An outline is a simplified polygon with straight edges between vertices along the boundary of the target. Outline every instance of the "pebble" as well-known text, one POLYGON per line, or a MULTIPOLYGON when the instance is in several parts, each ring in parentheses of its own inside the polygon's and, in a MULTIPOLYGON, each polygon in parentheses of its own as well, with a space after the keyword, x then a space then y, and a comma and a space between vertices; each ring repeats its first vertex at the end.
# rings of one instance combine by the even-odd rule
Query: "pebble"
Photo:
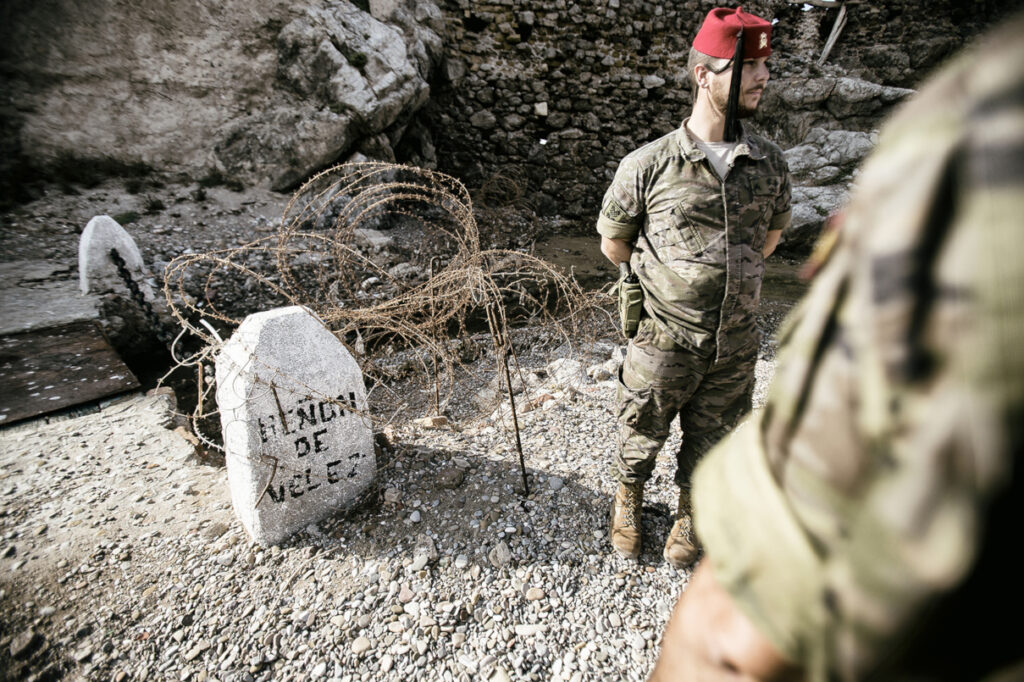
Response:
POLYGON ((463 655, 458 657, 458 661, 466 670, 472 674, 476 673, 477 669, 477 661, 469 655, 463 655))
MULTIPOLYGON (((146 397, 131 397, 109 409, 123 412, 0 430, 0 471, 6 491, 0 516, 0 549, 31 566, 12 576, 36 602, 30 606, 0 594, 12 612, 10 631, 34 625, 10 640, 11 659, 32 660, 38 649, 68 662, 82 656, 81 675, 90 679, 239 680, 249 682, 308 678, 337 682, 482 679, 499 680, 645 680, 657 655, 657 639, 686 580, 663 564, 656 541, 637 564, 612 555, 606 541, 607 462, 615 443, 614 385, 582 384, 574 394, 552 386, 542 369, 546 363, 530 360, 524 352, 518 359, 537 376, 523 392, 524 401, 546 392, 559 409, 521 413, 520 428, 525 459, 534 479, 527 498, 521 493, 514 433, 503 424, 450 419, 450 428, 428 429, 394 423, 382 504, 332 517, 271 548, 252 544, 233 515, 224 468, 199 463, 162 438, 180 438, 145 413, 146 397), (59 556, 50 561, 61 590, 51 591, 27 584, 41 564, 33 530, 42 525, 59 556), (76 556, 60 548, 68 538, 88 542, 89 551, 76 556), (464 474, 455 488, 444 487, 449 468, 464 474), (65 423, 81 434, 60 430, 65 423)), ((648 487, 646 529, 660 541, 668 531, 675 502, 670 458, 660 458, 648 487)), ((677 427, 665 449, 679 447, 677 427)), ((587 364, 602 363, 611 347, 587 364)))
POLYGON ((372 645, 370 640, 364 636, 359 636, 353 641, 352 648, 353 654, 360 655, 371 649, 372 645))
POLYGON ((192 661, 211 646, 209 642, 204 640, 196 644, 189 652, 184 655, 185 661, 192 661))
POLYGON ((421 533, 417 535, 415 547, 414 548, 414 555, 424 555, 428 561, 436 561, 439 555, 434 540, 427 534, 421 533))
POLYGON ((456 466, 445 469, 438 473, 438 482, 443 488, 454 489, 461 485, 465 478, 465 470, 456 466))
POLYGON ((418 426, 429 428, 440 428, 448 425, 449 423, 448 418, 442 415, 426 417, 414 420, 414 423, 418 426))
POLYGON ((12 639, 9 648, 10 653, 12 658, 19 659, 28 655, 38 644, 41 638, 35 631, 30 628, 21 632, 12 639))
POLYGON ((216 521, 206 526, 201 532, 202 537, 207 540, 214 540, 222 536, 227 531, 229 527, 227 523, 220 521, 216 521))
POLYGON ((508 546, 504 541, 500 541, 492 548, 488 554, 488 558, 491 564, 497 568, 501 568, 507 565, 511 561, 512 557, 511 551, 508 546))
POLYGON ((526 637, 545 632, 547 630, 547 626, 543 624, 521 624, 515 626, 514 630, 516 635, 526 637))

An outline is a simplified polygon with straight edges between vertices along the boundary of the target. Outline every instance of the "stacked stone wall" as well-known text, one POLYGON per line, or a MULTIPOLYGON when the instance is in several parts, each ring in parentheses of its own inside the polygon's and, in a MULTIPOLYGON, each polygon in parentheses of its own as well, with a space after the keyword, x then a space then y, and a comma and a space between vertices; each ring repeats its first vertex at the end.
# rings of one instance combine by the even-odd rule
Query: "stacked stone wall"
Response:
MULTIPOLYGON (((707 0, 668 3, 627 0, 492 0, 485 2, 446 0, 440 3, 446 21, 445 55, 425 113, 442 169, 463 179, 471 188, 485 185, 495 176, 514 180, 522 190, 524 202, 541 214, 558 214, 580 220, 580 227, 591 224, 619 159, 627 152, 678 127, 692 105, 686 66, 690 42, 708 10, 723 3, 707 0)), ((957 22, 944 1, 945 16, 926 18, 928 11, 912 0, 849 5, 849 24, 824 68, 816 64, 837 12, 776 0, 744 2, 743 9, 778 21, 773 34, 772 82, 752 127, 769 135, 785 149, 801 144, 813 129, 871 131, 904 93, 868 84, 914 86, 914 73, 926 73, 1007 11, 1003 4, 980 0, 970 22, 957 22), (894 41, 890 45, 871 40, 871 33, 894 41), (904 68, 894 70, 892 56, 904 68)))
POLYGON ((533 2, 448 0, 444 5, 448 22, 445 63, 428 109, 441 165, 474 186, 500 173, 521 183, 526 202, 540 213, 555 213, 580 218, 595 215, 603 192, 621 157, 632 149, 677 128, 691 101, 686 70, 690 39, 712 3, 671 3, 599 0, 533 2))

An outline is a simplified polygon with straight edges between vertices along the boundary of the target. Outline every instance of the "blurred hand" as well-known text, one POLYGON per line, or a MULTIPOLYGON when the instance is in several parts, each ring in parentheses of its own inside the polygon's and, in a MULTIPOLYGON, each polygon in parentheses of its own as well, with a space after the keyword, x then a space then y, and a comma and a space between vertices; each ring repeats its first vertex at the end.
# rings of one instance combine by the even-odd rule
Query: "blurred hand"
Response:
POLYGON ((716 581, 709 561, 705 558, 696 569, 687 588, 677 603, 664 632, 659 658, 648 682, 667 682, 672 681, 699 682, 710 681, 801 680, 801 671, 784 659, 771 643, 737 607, 728 593, 716 581))

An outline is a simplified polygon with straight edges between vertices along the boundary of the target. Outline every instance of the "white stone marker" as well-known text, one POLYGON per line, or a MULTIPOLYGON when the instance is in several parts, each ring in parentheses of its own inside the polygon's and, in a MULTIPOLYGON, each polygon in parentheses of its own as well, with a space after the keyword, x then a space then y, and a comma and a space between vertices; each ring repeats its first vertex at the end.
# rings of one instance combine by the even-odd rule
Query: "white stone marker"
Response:
POLYGON ((156 298, 152 287, 147 280, 152 277, 145 265, 138 247, 127 231, 118 223, 109 216, 101 215, 91 219, 85 227, 79 242, 79 285, 82 293, 113 291, 122 284, 116 267, 110 256, 110 250, 115 249, 124 261, 127 269, 147 301, 153 303, 156 298))
POLYGON ((217 400, 221 418, 229 483, 234 509, 251 537, 262 546, 275 545, 296 531, 358 501, 375 476, 375 457, 365 389, 358 364, 339 340, 307 308, 292 306, 249 315, 216 356, 217 400))

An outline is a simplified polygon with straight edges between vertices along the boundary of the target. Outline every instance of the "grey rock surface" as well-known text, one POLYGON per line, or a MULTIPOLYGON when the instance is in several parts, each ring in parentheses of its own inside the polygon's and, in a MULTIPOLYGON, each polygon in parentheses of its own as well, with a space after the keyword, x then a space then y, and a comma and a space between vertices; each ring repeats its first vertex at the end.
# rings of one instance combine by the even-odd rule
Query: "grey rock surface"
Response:
POLYGON ((45 165, 61 159, 103 159, 129 169, 140 164, 198 178, 215 171, 246 182, 286 188, 338 158, 364 137, 387 131, 395 144, 405 125, 393 125, 419 108, 428 96, 427 74, 440 57, 440 12, 433 2, 395 2, 371 15, 348 2, 237 0, 199 5, 188 13, 166 3, 117 1, 105 4, 56 2, 25 3, 4 13, 5 67, 10 96, 21 103, 12 123, 17 148, 30 150, 36 164, 45 165))
POLYGON ((838 118, 872 115, 901 100, 913 93, 912 89, 902 88, 882 85, 857 78, 847 77, 841 77, 837 79, 835 87, 828 99, 826 105, 829 111, 838 118))
POLYGON ((783 239, 789 248, 800 251, 805 251, 811 247, 817 238, 826 219, 840 208, 846 200, 848 188, 843 184, 820 187, 793 187, 793 214, 791 227, 783 233, 783 239))
POLYGON ((825 185, 848 179, 853 171, 873 148, 876 140, 875 135, 866 132, 852 131, 830 131, 814 127, 801 144, 786 151, 785 154, 794 182, 803 185, 825 185))

